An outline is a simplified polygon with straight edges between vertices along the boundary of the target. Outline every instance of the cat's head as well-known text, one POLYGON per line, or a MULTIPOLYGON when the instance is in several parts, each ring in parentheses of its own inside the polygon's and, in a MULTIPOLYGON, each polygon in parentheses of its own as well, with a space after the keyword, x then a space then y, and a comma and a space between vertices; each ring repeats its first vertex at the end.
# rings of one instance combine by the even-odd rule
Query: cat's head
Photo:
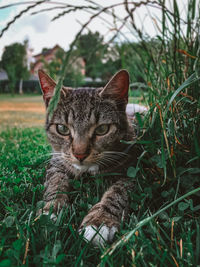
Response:
MULTIPOLYGON (((72 173, 88 171, 94 173, 111 168, 122 162, 125 156, 124 145, 120 140, 131 140, 131 131, 127 120, 126 111, 126 105, 128 101, 129 75, 126 70, 121 70, 110 80, 104 88, 80 88, 74 89, 66 87, 62 88, 59 102, 55 111, 50 119, 47 111, 46 128, 47 136, 53 148, 54 156, 61 160, 70 169, 72 173)), ((44 71, 40 70, 39 77, 45 103, 47 108, 54 93, 54 89, 56 84, 44 71)))

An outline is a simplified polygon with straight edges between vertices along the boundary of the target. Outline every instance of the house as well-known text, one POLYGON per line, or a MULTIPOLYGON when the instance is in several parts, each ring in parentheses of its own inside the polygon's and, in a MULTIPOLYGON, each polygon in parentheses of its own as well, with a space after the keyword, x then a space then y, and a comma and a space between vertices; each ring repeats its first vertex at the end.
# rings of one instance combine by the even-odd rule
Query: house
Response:
POLYGON ((42 68, 43 68, 44 64, 43 60, 44 61, 48 63, 52 62, 56 57, 56 54, 59 49, 61 49, 60 46, 57 45, 50 49, 42 49, 44 50, 40 53, 34 56, 33 55, 34 63, 33 63, 31 68, 31 72, 33 75, 37 75, 38 70, 42 68))
MULTIPOLYGON (((43 51, 41 53, 34 56, 33 55, 34 61, 33 65, 32 63, 31 72, 32 74, 37 76, 37 73, 39 69, 44 68, 44 62, 46 63, 50 63, 55 59, 56 59, 58 51, 60 51, 64 52, 64 51, 59 45, 55 45, 53 48, 49 49, 43 49, 43 51)), ((79 71, 84 77, 85 73, 85 63, 83 59, 79 57, 74 60, 73 58, 70 62, 70 66, 76 71, 79 71)))

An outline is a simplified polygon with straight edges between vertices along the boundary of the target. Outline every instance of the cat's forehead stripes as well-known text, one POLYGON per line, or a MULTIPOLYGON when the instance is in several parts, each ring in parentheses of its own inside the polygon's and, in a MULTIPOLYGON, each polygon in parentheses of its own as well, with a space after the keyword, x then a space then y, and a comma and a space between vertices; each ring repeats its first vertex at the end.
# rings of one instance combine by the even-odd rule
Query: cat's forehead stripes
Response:
POLYGON ((113 122, 117 123, 118 119, 117 114, 117 109, 113 101, 108 99, 102 101, 101 96, 100 98, 98 94, 100 89, 82 88, 77 88, 79 89, 70 90, 66 96, 62 98, 59 106, 58 110, 62 110, 61 114, 65 113, 66 124, 74 125, 74 127, 78 127, 80 125, 84 127, 94 124, 103 123, 113 123, 113 122))
POLYGON ((70 109, 68 115, 68 123, 74 124, 74 122, 80 122, 81 124, 87 121, 90 122, 95 123, 96 121, 94 113, 95 107, 94 99, 95 91, 96 90, 78 89, 77 89, 72 92, 70 102, 70 109))
POLYGON ((72 108, 70 109, 68 114, 66 114, 66 121, 68 125, 73 125, 74 121, 74 116, 75 118, 74 114, 74 110, 72 108))

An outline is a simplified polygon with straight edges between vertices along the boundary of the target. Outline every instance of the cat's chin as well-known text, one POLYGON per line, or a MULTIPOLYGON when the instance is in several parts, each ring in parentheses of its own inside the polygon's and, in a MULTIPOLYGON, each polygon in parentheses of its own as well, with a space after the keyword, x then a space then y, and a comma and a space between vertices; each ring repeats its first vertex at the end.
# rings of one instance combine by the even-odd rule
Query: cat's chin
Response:
POLYGON ((89 173, 93 175, 97 174, 99 171, 99 166, 97 164, 89 165, 82 165, 74 163, 74 164, 71 165, 74 167, 76 173, 80 174, 81 173, 89 173))

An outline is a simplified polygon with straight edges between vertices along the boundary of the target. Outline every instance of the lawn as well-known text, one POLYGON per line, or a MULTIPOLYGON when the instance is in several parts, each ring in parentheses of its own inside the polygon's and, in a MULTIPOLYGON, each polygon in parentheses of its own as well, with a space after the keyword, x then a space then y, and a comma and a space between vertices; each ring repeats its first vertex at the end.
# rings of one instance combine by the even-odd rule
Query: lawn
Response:
MULTIPOLYGON (((200 261, 199 196, 195 197, 187 195, 179 201, 179 197, 198 189, 199 183, 199 169, 192 167, 192 162, 184 162, 183 157, 179 154, 179 164, 177 164, 177 179, 173 179, 172 170, 168 169, 166 181, 164 181, 162 152, 155 155, 155 148, 162 139, 154 129, 154 136, 149 129, 147 136, 143 136, 138 143, 143 147, 143 151, 138 161, 138 169, 131 166, 128 171, 129 179, 135 179, 136 185, 131 195, 131 214, 128 220, 121 225, 121 232, 116 235, 115 243, 104 248, 96 249, 90 243, 86 243, 77 231, 79 225, 89 208, 99 200, 106 187, 106 179, 84 177, 80 180, 71 181, 73 189, 71 193, 72 205, 66 209, 61 211, 56 222, 51 221, 50 216, 43 215, 38 217, 36 213, 42 204, 43 184, 47 164, 49 159, 50 147, 47 142, 43 128, 44 116, 44 107, 40 96, 10 98, 0 97, 1 122, 0 145, 0 211, 0 266, 127 266, 196 266, 200 261), (143 157, 145 153, 149 154, 147 158, 143 157)), ((195 166, 198 161, 191 153, 191 158, 195 166)), ((154 120, 155 124, 160 120, 158 115, 154 120)), ((140 117, 140 123, 144 123, 140 117)))
POLYGON ((36 96, 22 95, 24 96, 17 95, 13 96, 3 94, 5 95, 0 95, 0 130, 4 129, 8 127, 36 127, 44 125, 45 113, 45 108, 42 100, 42 96, 36 96))

